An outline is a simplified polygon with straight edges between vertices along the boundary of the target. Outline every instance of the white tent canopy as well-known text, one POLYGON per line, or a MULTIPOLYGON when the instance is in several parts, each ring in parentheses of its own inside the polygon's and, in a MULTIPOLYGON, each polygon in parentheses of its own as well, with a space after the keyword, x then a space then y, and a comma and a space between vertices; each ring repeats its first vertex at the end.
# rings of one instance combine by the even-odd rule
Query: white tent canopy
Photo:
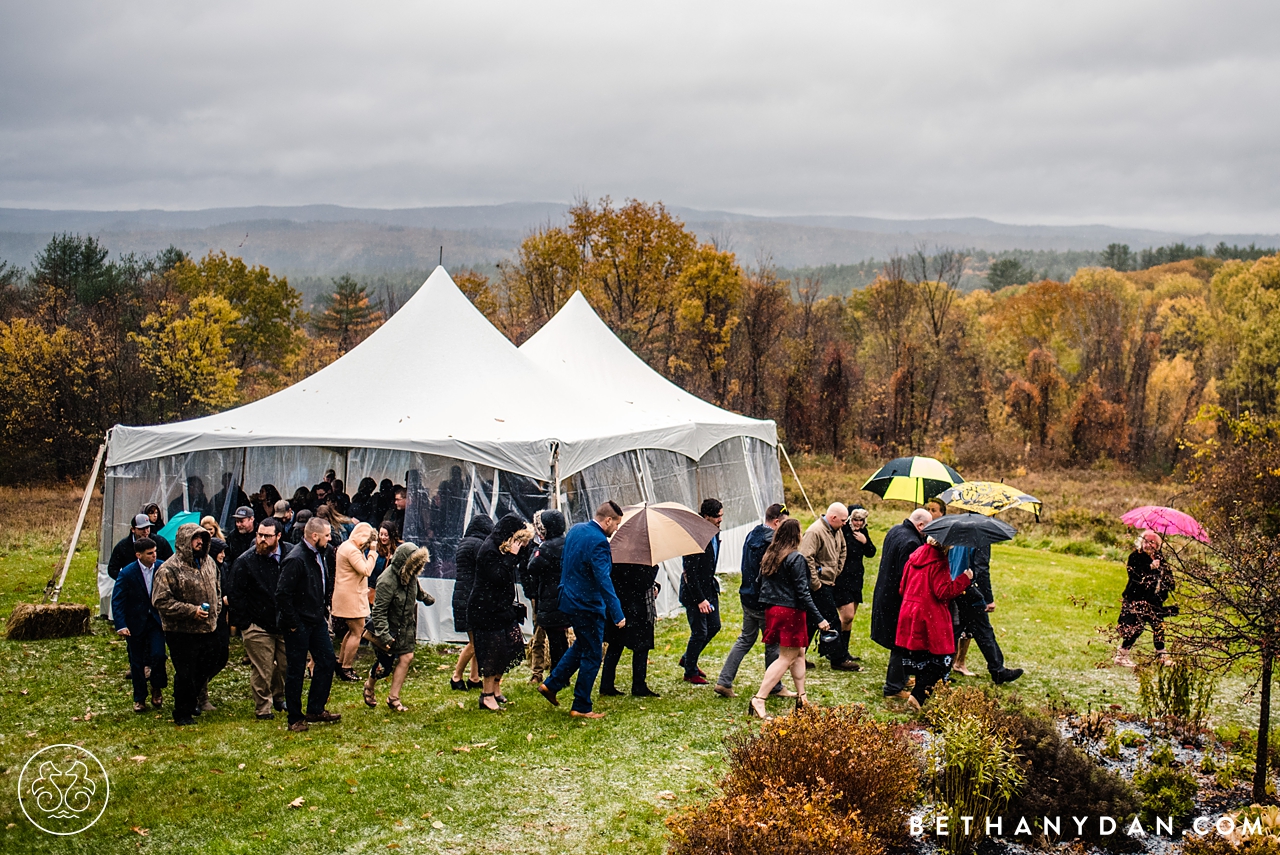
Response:
POLYGON ((104 562, 115 540, 127 534, 130 517, 152 500, 168 511, 196 506, 223 481, 246 485, 275 484, 287 498, 294 486, 315 484, 332 467, 353 495, 360 477, 387 478, 410 487, 405 538, 432 546, 437 577, 422 580, 440 604, 424 613, 419 630, 434 640, 454 638, 448 605, 452 590, 452 553, 466 521, 479 514, 523 513, 554 503, 555 485, 563 484, 571 522, 583 519, 590 503, 610 497, 626 503, 647 494, 696 506, 699 495, 722 495, 756 520, 765 493, 781 493, 773 423, 741 417, 707 404, 666 381, 626 348, 595 315, 580 294, 519 350, 463 296, 441 266, 402 308, 358 347, 303 381, 256 402, 214 415, 166 425, 142 427, 117 426, 109 433, 99 591, 110 597, 104 562), (647 487, 638 494, 613 485, 620 464, 647 487), (718 469, 740 473, 730 486, 716 483, 718 469))

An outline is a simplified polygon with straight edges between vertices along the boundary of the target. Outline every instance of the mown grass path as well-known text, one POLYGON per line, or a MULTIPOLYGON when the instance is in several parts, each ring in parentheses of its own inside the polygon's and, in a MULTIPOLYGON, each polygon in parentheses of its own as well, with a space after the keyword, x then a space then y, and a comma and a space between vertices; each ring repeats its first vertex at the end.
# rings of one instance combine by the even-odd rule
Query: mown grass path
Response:
MULTIPOLYGON (((741 698, 729 701, 680 681, 676 663, 688 633, 681 617, 660 621, 649 674, 662 699, 605 698, 598 703, 608 718, 583 725, 547 705, 525 681, 527 670, 512 675, 505 690, 513 706, 499 715, 476 710, 477 694, 449 692, 447 678, 453 654, 421 647, 403 695, 409 714, 364 707, 359 685, 336 682, 330 708, 343 714, 343 722, 294 736, 282 721, 255 721, 238 641, 233 641, 231 664, 210 690, 218 711, 205 714, 196 726, 177 729, 164 714, 134 715, 126 681, 125 649, 104 622, 94 621, 95 636, 35 643, 0 642, 0 848, 5 852, 491 852, 658 853, 666 845, 663 818, 675 805, 710 795, 722 767, 721 742, 726 733, 748 725, 744 707, 762 672, 762 655, 749 656, 736 685, 741 698), (56 839, 33 828, 20 811, 15 791, 21 765, 40 747, 59 742, 81 743, 102 759, 111 777, 111 804, 97 825, 77 837, 56 839)), ((1006 546, 994 550, 995 622, 1009 665, 1028 669, 1014 688, 1030 703, 1065 702, 1079 708, 1116 703, 1133 708, 1136 684, 1130 673, 1105 666, 1112 650, 1096 629, 1114 622, 1125 568, 1113 562, 1006 546)), ((863 656, 864 674, 811 671, 809 697, 822 704, 861 702, 889 717, 880 697, 886 654, 867 640, 868 615, 860 611, 855 628, 856 652, 863 656)), ((16 601, 36 598, 57 556, 27 550, 0 556, 0 613, 7 615, 16 601)), ((725 627, 704 656, 704 668, 713 679, 741 623, 735 578, 729 578, 722 598, 725 627)), ((77 556, 68 585, 68 601, 96 602, 92 553, 77 556)), ((1249 722, 1256 712, 1231 704, 1227 717, 1249 722)), ((619 681, 629 681, 629 657, 624 657, 619 681)), ((865 588, 868 601, 875 579, 872 565, 865 588)), ((985 672, 975 647, 969 664, 985 672)))

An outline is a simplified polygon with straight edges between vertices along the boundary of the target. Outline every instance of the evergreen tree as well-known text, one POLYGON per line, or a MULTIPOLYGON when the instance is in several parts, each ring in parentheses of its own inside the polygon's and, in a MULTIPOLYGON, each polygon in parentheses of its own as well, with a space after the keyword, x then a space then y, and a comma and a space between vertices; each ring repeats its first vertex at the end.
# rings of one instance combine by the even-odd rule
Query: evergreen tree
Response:
POLYGON ((334 292, 318 301, 323 310, 314 317, 312 324, 317 333, 335 342, 340 355, 344 354, 362 341, 382 323, 383 317, 380 308, 371 303, 366 286, 357 282, 351 275, 346 274, 334 280, 334 292))

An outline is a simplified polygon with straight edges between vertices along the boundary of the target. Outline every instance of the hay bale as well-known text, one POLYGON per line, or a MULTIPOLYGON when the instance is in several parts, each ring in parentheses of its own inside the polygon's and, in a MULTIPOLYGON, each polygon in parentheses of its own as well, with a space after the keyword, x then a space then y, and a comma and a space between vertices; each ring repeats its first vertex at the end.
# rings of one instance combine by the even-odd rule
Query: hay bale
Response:
POLYGON ((50 638, 58 638, 90 634, 91 611, 88 605, 80 604, 41 604, 19 603, 9 618, 7 624, 7 637, 11 640, 34 640, 50 638))

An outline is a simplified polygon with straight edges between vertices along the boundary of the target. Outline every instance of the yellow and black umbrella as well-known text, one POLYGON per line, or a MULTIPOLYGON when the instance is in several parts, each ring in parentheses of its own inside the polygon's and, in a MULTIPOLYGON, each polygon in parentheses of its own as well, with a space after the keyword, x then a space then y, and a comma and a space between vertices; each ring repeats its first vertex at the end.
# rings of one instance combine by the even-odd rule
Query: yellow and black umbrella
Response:
POLYGON ((1038 521, 1043 506, 1040 500, 1008 485, 986 481, 973 481, 963 483, 948 489, 938 496, 950 507, 990 516, 1015 508, 1023 508, 1035 514, 1038 521))
POLYGON ((887 500, 896 500, 913 502, 919 505, 941 493, 948 488, 964 481, 957 471, 935 459, 921 456, 892 459, 868 479, 861 489, 874 493, 887 500))

